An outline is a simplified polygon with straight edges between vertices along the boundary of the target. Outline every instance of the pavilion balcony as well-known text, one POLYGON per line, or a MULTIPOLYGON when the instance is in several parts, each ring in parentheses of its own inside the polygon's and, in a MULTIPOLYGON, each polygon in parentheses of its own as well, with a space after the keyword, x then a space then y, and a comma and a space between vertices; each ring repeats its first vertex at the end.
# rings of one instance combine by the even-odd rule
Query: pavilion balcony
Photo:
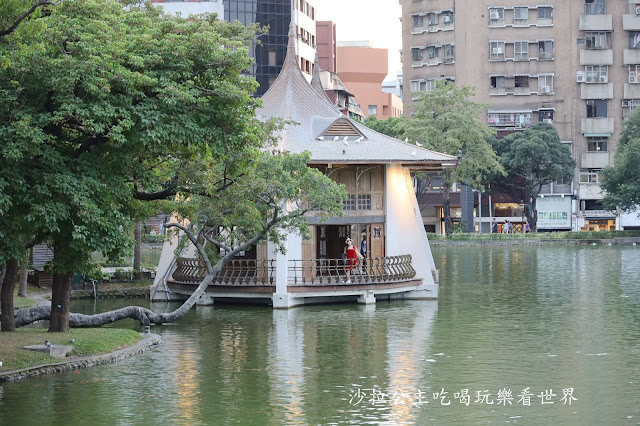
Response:
MULTIPOLYGON (((412 265, 412 255, 408 255, 368 258, 353 265, 350 270, 351 283, 346 283, 347 266, 342 259, 289 260, 287 286, 291 288, 296 287, 298 291, 305 287, 309 288, 313 287, 367 285, 374 286, 383 284, 407 282, 415 278, 416 272, 412 265)), ((276 271, 276 260, 232 260, 217 274, 211 285, 238 288, 275 287, 276 271)), ((176 267, 169 281, 179 284, 189 284, 198 285, 206 275, 206 269, 197 258, 186 258, 178 257, 176 261, 176 267)))

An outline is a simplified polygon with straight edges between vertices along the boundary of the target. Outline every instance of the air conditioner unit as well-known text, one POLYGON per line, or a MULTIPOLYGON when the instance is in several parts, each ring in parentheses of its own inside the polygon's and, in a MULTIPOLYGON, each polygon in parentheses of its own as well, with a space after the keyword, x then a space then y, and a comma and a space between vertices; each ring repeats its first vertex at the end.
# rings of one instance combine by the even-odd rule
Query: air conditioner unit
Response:
POLYGON ((630 102, 628 100, 624 100, 621 102, 621 106, 624 107, 628 107, 630 106, 630 102))
POLYGON ((608 76, 600 76, 599 81, 601 83, 607 83, 608 81, 608 76))
POLYGON ((552 124, 553 122, 553 120, 551 119, 544 119, 542 120, 545 124, 546 123, 552 124))
POLYGON ((428 25, 434 25, 434 21, 430 20, 428 21, 428 25))
POLYGON ((540 93, 544 93, 547 94, 551 92, 551 88, 547 86, 544 86, 540 88, 540 93))
POLYGON ((501 54, 503 53, 503 49, 499 47, 495 48, 493 48, 492 51, 493 54, 501 54))
POLYGON ((638 73, 635 71, 630 71, 629 74, 629 83, 638 83, 638 73))
POLYGON ((635 10, 635 14, 638 15, 640 15, 640 6, 636 6, 635 10))
POLYGON ((444 23, 450 23, 452 19, 451 18, 451 17, 446 15, 442 17, 443 24, 444 23))
POLYGON ((577 74, 577 83, 584 83, 586 80, 586 76, 584 71, 578 71, 577 74))
POLYGON ((493 20, 499 20, 500 18, 500 13, 496 11, 497 12, 490 12, 490 19, 493 20))

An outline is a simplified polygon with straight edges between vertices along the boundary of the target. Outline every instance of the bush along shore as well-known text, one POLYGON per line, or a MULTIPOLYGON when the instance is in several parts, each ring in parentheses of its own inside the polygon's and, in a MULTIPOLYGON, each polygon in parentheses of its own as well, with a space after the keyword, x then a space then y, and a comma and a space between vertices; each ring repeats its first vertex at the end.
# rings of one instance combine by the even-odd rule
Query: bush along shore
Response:
POLYGON ((599 232, 588 231, 574 232, 568 231, 566 232, 513 233, 508 234, 498 233, 454 233, 448 236, 439 234, 429 233, 427 235, 431 245, 443 245, 460 243, 475 244, 493 243, 508 244, 618 244, 629 244, 640 243, 640 231, 597 231, 599 232))

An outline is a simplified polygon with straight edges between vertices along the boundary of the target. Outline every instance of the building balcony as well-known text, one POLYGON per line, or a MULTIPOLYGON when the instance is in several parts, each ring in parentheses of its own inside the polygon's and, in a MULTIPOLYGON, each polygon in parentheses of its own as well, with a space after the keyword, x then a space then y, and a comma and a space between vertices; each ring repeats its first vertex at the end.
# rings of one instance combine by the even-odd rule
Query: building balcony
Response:
POLYGON ((599 83, 597 84, 581 84, 581 99, 613 99, 613 83, 599 83))
POLYGON ((581 154, 580 155, 580 168, 587 169, 600 169, 606 167, 610 165, 610 152, 586 152, 581 154))
POLYGON ((584 31, 613 31, 612 18, 612 14, 604 14, 602 15, 581 15, 579 21, 579 30, 584 31))
POLYGON ((625 83, 624 86, 624 94, 623 98, 626 99, 640 99, 640 84, 636 83, 625 83))
POLYGON ((623 30, 628 31, 639 31, 640 29, 640 15, 636 15, 635 13, 633 14, 624 14, 623 17, 623 30))
POLYGON ((613 65, 613 49, 581 49, 580 52, 580 65, 613 65))
POLYGON ((583 118, 581 121, 581 133, 586 134, 606 134, 610 135, 614 133, 614 118, 583 118))
POLYGON ((578 189, 578 195, 580 199, 589 199, 596 200, 603 199, 604 195, 600 186, 598 183, 580 183, 578 189))
POLYGON ((624 65, 633 65, 640 64, 640 49, 624 49, 623 52, 623 61, 624 65))

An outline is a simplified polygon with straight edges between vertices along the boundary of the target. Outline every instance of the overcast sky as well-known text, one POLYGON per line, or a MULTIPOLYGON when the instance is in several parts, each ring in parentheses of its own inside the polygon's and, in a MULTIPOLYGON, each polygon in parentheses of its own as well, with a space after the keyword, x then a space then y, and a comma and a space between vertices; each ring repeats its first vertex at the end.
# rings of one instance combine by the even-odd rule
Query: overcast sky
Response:
POLYGON ((387 80, 395 79, 397 71, 401 70, 400 56, 399 51, 401 47, 401 24, 399 19, 401 15, 401 6, 398 0, 315 0, 316 20, 332 20, 336 25, 337 41, 371 41, 374 47, 389 49, 389 73, 387 80))

